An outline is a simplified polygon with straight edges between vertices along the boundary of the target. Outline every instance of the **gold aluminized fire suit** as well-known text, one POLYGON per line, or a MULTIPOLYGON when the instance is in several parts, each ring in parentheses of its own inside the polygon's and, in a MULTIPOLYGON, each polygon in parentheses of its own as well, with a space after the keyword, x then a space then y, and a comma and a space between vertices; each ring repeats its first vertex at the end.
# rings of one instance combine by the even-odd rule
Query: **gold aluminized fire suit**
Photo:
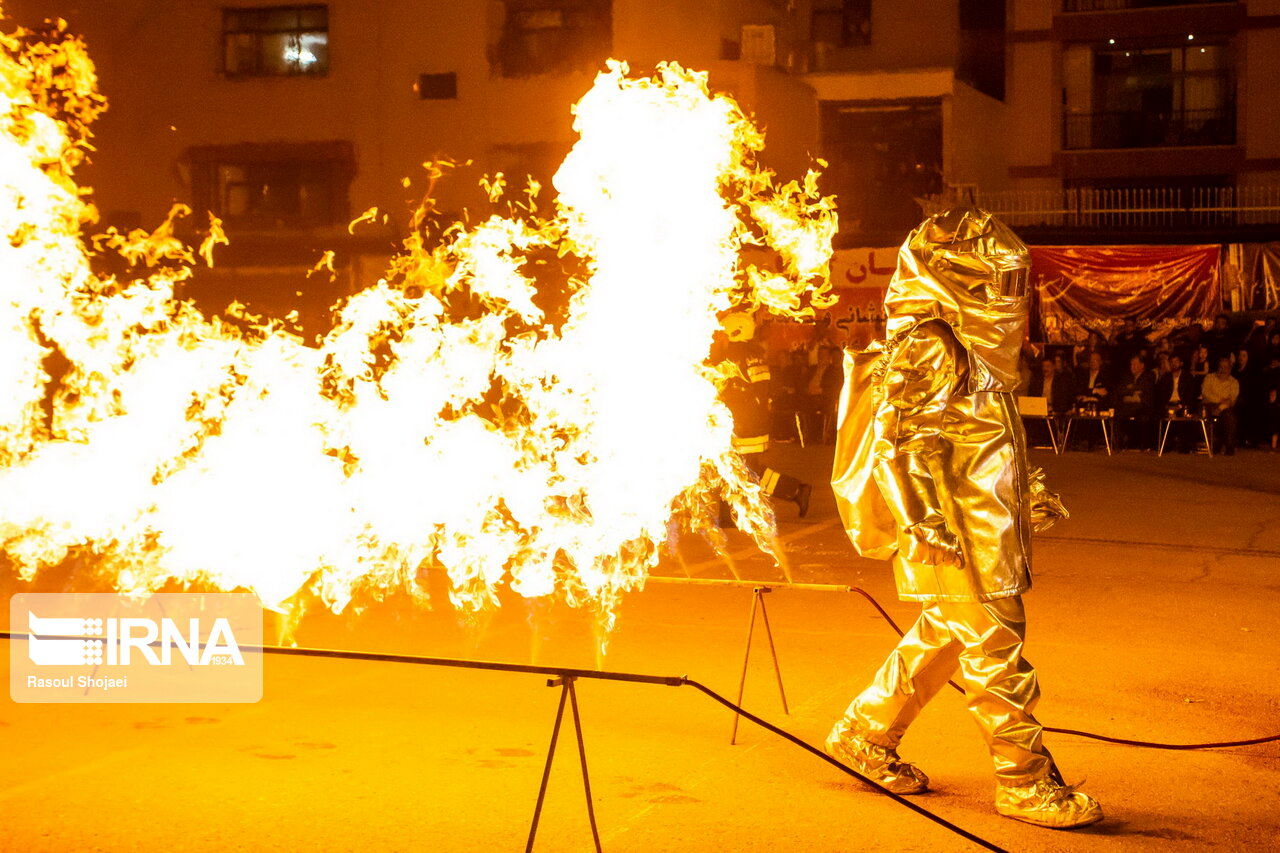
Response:
MULTIPOLYGON (((1028 311, 1025 283, 1029 257, 1025 245, 996 218, 973 208, 957 208, 927 219, 904 243, 885 299, 887 339, 871 352, 878 360, 864 435, 842 423, 833 481, 846 527, 865 555, 891 558, 899 596, 923 603, 923 612, 862 694, 855 699, 835 731, 893 751, 922 706, 958 671, 971 709, 989 744, 1000 786, 1023 786, 1058 777, 1032 711, 1039 694, 1035 672, 1022 655, 1026 624, 1020 595, 1030 588, 1030 528, 1046 526, 1066 512, 1029 469, 1025 440, 1014 394, 1028 311), (841 466, 857 455, 860 441, 865 463, 861 491, 841 487, 841 466), (862 547, 877 538, 880 548, 862 547)), ((919 790, 928 781, 919 773, 919 790)))

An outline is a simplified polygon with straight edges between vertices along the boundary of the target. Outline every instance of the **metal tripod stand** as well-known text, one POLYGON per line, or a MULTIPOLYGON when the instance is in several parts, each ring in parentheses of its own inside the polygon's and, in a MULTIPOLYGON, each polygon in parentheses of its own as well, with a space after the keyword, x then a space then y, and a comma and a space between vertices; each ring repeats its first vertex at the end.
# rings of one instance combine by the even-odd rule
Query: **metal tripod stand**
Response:
POLYGON ((594 849, 599 853, 602 849, 594 811, 582 730, 575 688, 576 676, 565 675, 547 680, 547 687, 562 687, 548 752, 526 846, 526 853, 533 850, 537 830, 548 787, 551 770, 567 700, 571 708, 579 755, 588 816, 594 843, 594 849))
MULTIPOLYGON (((745 645, 743 664, 738 688, 736 704, 742 704, 756 621, 757 611, 761 615, 784 714, 790 715, 776 650, 769 621, 764 595, 773 591, 769 586, 755 586, 753 590, 752 601, 745 645)), ((733 720, 730 743, 735 745, 740 715, 735 712, 733 720)))

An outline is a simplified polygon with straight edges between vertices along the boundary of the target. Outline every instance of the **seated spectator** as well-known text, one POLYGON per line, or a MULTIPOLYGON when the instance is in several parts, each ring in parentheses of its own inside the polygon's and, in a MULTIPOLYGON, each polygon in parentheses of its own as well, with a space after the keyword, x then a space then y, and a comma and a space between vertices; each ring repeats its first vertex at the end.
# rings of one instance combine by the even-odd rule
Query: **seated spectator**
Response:
POLYGON ((1150 447, 1154 426, 1154 382, 1141 356, 1133 355, 1129 361, 1129 370, 1121 380, 1117 382, 1114 389, 1119 443, 1121 448, 1145 449, 1150 447))
MULTIPOLYGON (((1196 393, 1196 381, 1185 368, 1181 356, 1174 354, 1169 359, 1169 372, 1156 378, 1155 391, 1156 415, 1160 417, 1179 416, 1198 411, 1196 393)), ((1189 452, 1191 448, 1189 441, 1191 434, 1184 428, 1173 425, 1168 436, 1177 449, 1183 452, 1189 452)))
POLYGON ((1109 378, 1101 353, 1095 350, 1089 354, 1087 366, 1081 373, 1078 392, 1080 403, 1091 404, 1100 409, 1111 408, 1111 398, 1109 386, 1109 378))
POLYGON ((1156 378, 1155 389, 1155 398, 1158 411, 1162 413, 1189 411, 1195 408, 1197 401, 1195 386, 1196 384, 1190 373, 1184 366, 1181 356, 1175 354, 1169 358, 1169 371, 1163 375, 1156 378))
POLYGON ((1217 418, 1216 442, 1224 455, 1234 455, 1236 443, 1237 420, 1234 407, 1239 397, 1239 383, 1231 374, 1231 358, 1223 357, 1218 360, 1218 370, 1204 378, 1200 392, 1205 414, 1217 418))
POLYGON ((1073 408, 1076 398, 1076 391, 1074 379, 1069 371, 1059 369, 1057 360, 1053 358, 1043 358, 1040 363, 1040 370, 1030 381, 1028 393, 1031 397, 1046 397, 1049 411, 1055 414, 1068 412, 1073 408))

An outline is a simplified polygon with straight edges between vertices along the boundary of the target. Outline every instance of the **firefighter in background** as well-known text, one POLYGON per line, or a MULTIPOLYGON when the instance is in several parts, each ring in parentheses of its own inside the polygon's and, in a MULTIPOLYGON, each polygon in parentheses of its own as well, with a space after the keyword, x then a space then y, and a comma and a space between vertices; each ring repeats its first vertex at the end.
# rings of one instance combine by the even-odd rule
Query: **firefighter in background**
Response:
POLYGON ((852 541, 863 555, 891 559, 900 599, 921 602, 921 616, 833 729, 826 743, 827 753, 897 794, 927 791, 927 775, 897 755, 898 743, 922 708, 955 674, 995 762, 997 812, 1034 825, 1066 829, 1102 820, 1099 803, 1064 783, 1042 738, 1042 727, 1032 714, 1039 695, 1036 672, 1022 654, 1026 625, 1021 595, 1030 588, 1030 534, 1067 515, 1056 495, 1045 490, 1038 471, 1029 471, 1025 438, 1013 395, 1028 314, 1026 246, 1001 222, 981 210, 963 206, 927 219, 905 242, 885 298, 886 340, 860 353, 848 353, 833 483, 841 516, 852 541))
MULTIPOLYGON (((802 519, 808 514, 812 486, 766 466, 762 458, 769 445, 772 416, 770 405, 769 387, 771 376, 764 349, 755 340, 755 323, 750 313, 736 312, 726 316, 722 321, 726 342, 720 354, 720 361, 728 367, 728 377, 721 395, 734 417, 733 446, 760 481, 762 489, 768 496, 795 503, 802 519)), ((727 521, 722 511, 722 522, 727 521)))

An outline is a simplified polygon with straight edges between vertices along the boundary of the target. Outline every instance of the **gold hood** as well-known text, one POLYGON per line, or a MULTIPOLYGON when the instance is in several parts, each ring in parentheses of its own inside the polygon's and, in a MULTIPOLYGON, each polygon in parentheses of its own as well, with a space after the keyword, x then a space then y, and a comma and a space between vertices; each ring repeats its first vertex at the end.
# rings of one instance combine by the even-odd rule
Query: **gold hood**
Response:
POLYGON ((969 356, 969 393, 980 391, 1014 392, 1018 383, 1018 360, 1026 329, 1029 299, 1024 291, 1029 259, 1028 247, 1006 225, 989 213, 973 207, 956 207, 931 217, 914 230, 900 249, 896 269, 885 297, 886 335, 889 340, 926 320, 940 319, 951 327, 969 356))

